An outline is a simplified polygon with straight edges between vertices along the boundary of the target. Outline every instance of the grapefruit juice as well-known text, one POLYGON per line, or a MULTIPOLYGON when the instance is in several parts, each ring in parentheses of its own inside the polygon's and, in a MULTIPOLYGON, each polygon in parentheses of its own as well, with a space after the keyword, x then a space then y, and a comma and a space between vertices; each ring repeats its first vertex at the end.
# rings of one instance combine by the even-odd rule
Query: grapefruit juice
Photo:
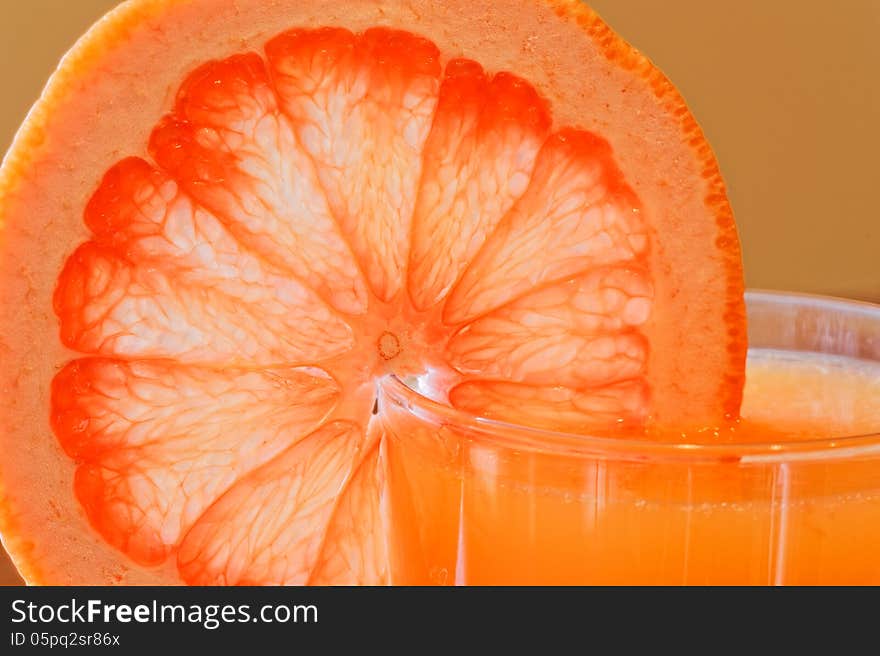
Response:
POLYGON ((392 532, 390 538, 394 578, 397 583, 434 584, 880 584, 880 350, 880 309, 873 306, 800 296, 754 293, 748 296, 751 344, 741 420, 725 430, 682 436, 668 435, 634 438, 600 438, 536 430, 468 417, 425 399, 395 380, 387 381, 382 390, 392 532))

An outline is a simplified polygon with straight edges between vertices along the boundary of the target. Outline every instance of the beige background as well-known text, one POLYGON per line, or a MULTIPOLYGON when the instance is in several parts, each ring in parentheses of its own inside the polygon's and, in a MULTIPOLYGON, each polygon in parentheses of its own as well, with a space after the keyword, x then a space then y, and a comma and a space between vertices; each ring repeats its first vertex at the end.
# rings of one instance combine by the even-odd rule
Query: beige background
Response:
MULTIPOLYGON (((682 91, 716 151, 729 188, 743 244, 748 286, 812 291, 880 301, 880 213, 876 200, 880 185, 880 0, 839 0, 833 4, 807 0, 592 0, 591 4, 617 31, 653 59, 682 91)), ((0 151, 5 152, 16 129, 61 55, 96 18, 118 3, 114 0, 0 0, 0 151)), ((0 583, 14 583, 14 574, 0 563, 0 583)))

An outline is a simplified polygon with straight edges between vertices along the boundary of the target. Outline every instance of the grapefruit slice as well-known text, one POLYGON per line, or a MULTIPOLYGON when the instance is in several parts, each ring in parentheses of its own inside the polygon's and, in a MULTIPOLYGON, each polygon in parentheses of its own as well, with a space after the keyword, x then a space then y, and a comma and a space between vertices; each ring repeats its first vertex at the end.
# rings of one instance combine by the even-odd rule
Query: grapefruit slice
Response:
POLYGON ((376 382, 388 374, 424 376, 436 397, 476 414, 538 425, 597 432, 706 427, 737 417, 746 345, 738 239, 716 162, 685 104, 664 76, 581 4, 571 1, 377 3, 282 0, 134 0, 107 15, 67 55, 15 140, 0 173, 3 386, 0 524, 5 544, 25 577, 33 583, 385 583, 393 580, 384 539, 382 436, 373 415, 376 382))

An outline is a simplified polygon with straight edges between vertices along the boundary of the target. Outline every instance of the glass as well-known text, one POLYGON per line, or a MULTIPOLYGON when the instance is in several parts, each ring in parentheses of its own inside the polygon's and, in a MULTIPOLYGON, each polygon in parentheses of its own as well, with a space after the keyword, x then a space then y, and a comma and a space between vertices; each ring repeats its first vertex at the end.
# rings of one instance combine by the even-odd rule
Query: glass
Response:
MULTIPOLYGON (((880 584, 880 426, 871 426, 871 434, 768 442, 745 438, 737 444, 673 444, 573 435, 530 429, 474 417, 428 400, 394 377, 384 379, 380 390, 388 481, 388 505, 392 528, 389 536, 394 583, 403 584, 880 584)), ((880 363, 880 306, 812 296, 766 292, 747 293, 751 358, 762 349, 778 349, 798 357, 820 352, 880 363)))

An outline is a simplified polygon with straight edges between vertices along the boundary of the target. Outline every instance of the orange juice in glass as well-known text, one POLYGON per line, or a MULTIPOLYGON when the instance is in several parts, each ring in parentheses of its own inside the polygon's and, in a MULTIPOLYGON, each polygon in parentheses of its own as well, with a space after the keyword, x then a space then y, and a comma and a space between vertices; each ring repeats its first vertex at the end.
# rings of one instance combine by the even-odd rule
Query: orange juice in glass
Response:
POLYGON ((394 581, 403 584, 880 584, 880 358, 880 306, 799 295, 753 292, 747 294, 750 346, 742 421, 731 434, 693 444, 666 440, 603 438, 538 430, 476 418, 428 400, 392 377, 381 388, 392 533, 389 537, 394 581))

